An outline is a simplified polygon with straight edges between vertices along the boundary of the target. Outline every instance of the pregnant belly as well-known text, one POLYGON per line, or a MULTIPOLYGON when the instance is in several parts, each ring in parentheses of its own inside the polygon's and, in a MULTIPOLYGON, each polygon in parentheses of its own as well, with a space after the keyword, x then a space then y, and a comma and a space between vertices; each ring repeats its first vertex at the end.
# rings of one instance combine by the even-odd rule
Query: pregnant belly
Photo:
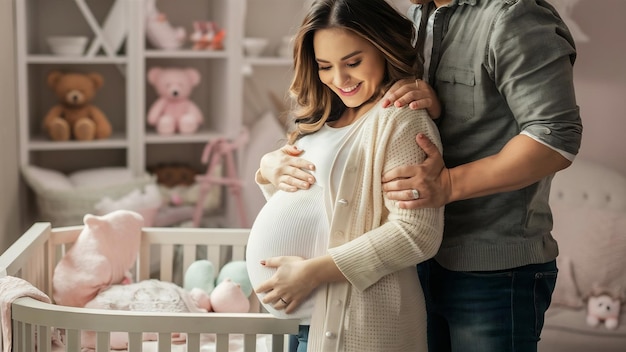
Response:
MULTIPOLYGON (((323 200, 323 189, 315 185, 308 190, 290 193, 280 191, 273 195, 259 213, 251 229, 246 252, 246 260, 248 272, 252 286, 255 287, 267 280, 275 273, 275 269, 261 266, 259 261, 276 256, 296 256, 307 258, 318 256, 325 253, 328 230, 328 222, 323 200)), ((303 303, 297 310, 290 314, 275 310, 272 306, 263 304, 267 311, 278 317, 285 318, 298 318, 306 320, 312 314, 312 296, 308 301, 303 303)), ((264 294, 259 294, 259 300, 262 301, 264 294)))

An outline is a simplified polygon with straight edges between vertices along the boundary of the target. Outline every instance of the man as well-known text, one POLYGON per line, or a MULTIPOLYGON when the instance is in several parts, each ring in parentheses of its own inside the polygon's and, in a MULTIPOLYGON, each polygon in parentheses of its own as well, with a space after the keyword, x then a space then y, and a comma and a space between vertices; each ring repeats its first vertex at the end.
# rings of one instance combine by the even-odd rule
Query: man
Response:
MULTIPOLYGON (((438 255, 418 269, 427 300, 429 324, 429 348, 430 352, 453 351, 472 352, 535 351, 556 279, 557 245, 550 233, 552 222, 548 201, 551 180, 554 173, 570 165, 580 146, 582 127, 573 87, 573 65, 576 54, 572 37, 553 7, 541 0, 413 0, 409 13, 424 38, 424 54, 428 69, 426 79, 438 95, 442 106, 441 117, 437 119, 443 144, 443 158, 426 138, 417 135, 417 144, 428 153, 427 162, 419 166, 400 167, 385 174, 383 180, 387 198, 396 200, 401 208, 416 208, 446 205, 444 239, 438 255)), ((431 104, 421 100, 424 82, 404 79, 388 92, 386 104, 431 104)))

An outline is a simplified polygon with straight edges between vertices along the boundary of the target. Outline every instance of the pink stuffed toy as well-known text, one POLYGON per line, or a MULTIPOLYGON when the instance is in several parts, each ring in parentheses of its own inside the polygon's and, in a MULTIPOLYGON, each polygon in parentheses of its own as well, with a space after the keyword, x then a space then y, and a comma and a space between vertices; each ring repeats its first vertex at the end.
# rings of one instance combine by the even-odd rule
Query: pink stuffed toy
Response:
POLYGON ((124 282, 127 278, 128 272, 135 262, 140 245, 141 231, 144 221, 141 215, 135 212, 124 210, 118 210, 103 216, 85 215, 84 220, 84 226, 75 243, 64 255, 55 268, 53 276, 53 297, 56 304, 77 307, 83 307, 101 291, 112 285, 124 282))
POLYGON ((159 97, 152 105, 149 110, 147 118, 148 124, 156 127, 157 132, 162 135, 171 135, 178 131, 182 134, 190 134, 196 132, 203 121, 203 115, 199 108, 189 98, 193 88, 200 83, 200 74, 195 68, 170 68, 152 67, 148 73, 148 80, 154 87, 159 97))
POLYGON ((249 312, 250 306, 250 302, 242 290, 241 285, 227 278, 216 286, 210 294, 210 303, 214 312, 225 313, 245 313, 249 312))

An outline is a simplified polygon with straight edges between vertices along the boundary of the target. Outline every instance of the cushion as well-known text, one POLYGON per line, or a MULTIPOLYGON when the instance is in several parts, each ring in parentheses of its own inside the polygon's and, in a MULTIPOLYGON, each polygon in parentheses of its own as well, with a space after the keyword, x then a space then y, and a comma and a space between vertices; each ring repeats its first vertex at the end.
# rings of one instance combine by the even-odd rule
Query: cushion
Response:
POLYGON ((104 167, 102 168, 96 168, 77 171, 69 175, 70 182, 76 187, 104 187, 128 182, 134 178, 130 169, 122 167, 104 167))
POLYGON ((36 191, 44 189, 63 190, 68 190, 73 189, 73 185, 66 175, 58 171, 50 169, 47 169, 31 165, 29 165, 22 168, 23 174, 27 181, 36 191))

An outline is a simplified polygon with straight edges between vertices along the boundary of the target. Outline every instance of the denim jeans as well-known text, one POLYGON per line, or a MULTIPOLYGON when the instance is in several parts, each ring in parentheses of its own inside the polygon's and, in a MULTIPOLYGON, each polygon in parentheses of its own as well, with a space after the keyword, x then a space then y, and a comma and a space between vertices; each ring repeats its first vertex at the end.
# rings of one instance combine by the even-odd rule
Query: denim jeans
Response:
POLYGON ((289 335, 289 341, 288 352, 307 352, 308 340, 309 329, 310 325, 299 325, 299 333, 296 335, 289 335))
POLYGON ((433 259, 418 265, 418 271, 426 299, 428 316, 428 346, 430 352, 536 352, 539 339, 544 322, 544 314, 550 304, 557 277, 556 260, 543 264, 535 264, 506 270, 486 272, 456 272, 445 269, 433 259))

